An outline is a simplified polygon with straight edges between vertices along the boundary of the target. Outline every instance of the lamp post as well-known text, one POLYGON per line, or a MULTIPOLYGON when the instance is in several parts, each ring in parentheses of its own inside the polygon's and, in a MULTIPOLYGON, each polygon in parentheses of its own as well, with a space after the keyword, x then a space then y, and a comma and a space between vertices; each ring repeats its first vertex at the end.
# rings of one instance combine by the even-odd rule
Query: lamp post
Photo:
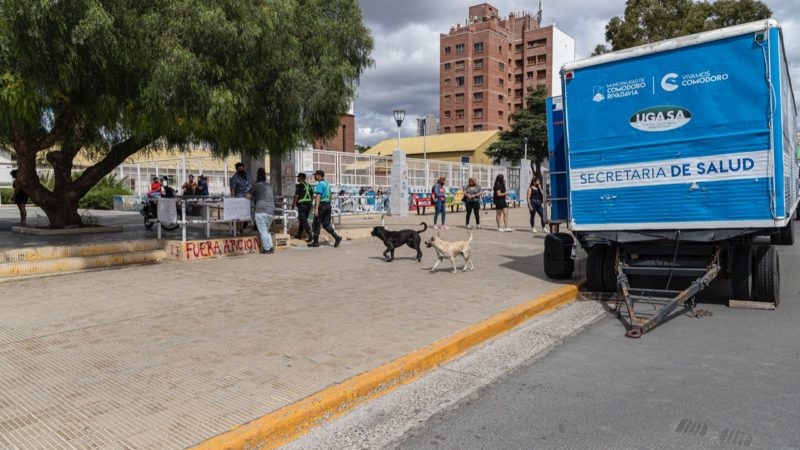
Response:
POLYGON ((420 129, 422 133, 423 139, 423 158, 426 162, 427 158, 426 140, 427 132, 427 118, 423 117, 421 118, 417 118, 418 124, 418 129, 420 129))
POLYGON ((524 138, 524 159, 527 160, 527 154, 528 142, 528 138, 526 135, 524 138))
POLYGON ((397 150, 400 150, 401 128, 403 122, 405 117, 405 110, 399 109, 393 110, 393 115, 398 127, 398 133, 397 150))

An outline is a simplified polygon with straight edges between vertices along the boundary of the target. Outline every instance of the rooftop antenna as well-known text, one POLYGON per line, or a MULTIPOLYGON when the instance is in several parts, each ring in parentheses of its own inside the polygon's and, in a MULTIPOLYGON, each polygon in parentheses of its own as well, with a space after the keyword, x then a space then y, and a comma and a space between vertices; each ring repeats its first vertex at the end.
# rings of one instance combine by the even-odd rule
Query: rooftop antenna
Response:
POLYGON ((541 26, 543 15, 542 0, 538 0, 538 10, 536 15, 536 19, 539 26, 541 26))

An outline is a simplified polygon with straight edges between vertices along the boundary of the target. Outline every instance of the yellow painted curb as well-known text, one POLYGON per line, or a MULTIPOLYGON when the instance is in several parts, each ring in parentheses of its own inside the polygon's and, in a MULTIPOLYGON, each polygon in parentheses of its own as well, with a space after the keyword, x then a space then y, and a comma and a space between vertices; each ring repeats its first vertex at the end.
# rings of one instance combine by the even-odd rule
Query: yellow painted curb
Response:
POLYGON ((271 449, 287 443, 308 432, 313 428, 337 417, 371 399, 379 397, 418 378, 428 370, 461 354, 470 348, 510 330, 526 320, 553 310, 575 300, 578 294, 578 285, 569 285, 557 289, 529 302, 508 309, 486 320, 379 367, 356 376, 339 384, 332 386, 294 403, 196 445, 195 450, 256 448, 271 449))

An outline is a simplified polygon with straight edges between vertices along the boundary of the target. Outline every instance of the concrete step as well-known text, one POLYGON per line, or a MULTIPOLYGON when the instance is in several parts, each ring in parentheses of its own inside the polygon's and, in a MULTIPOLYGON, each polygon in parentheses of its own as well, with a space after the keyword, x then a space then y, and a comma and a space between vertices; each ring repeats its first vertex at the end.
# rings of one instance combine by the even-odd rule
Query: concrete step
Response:
POLYGON ((164 248, 164 243, 154 239, 149 240, 141 240, 97 243, 77 245, 49 246, 0 250, 0 263, 27 262, 67 258, 93 256, 160 250, 164 248))
POLYGON ((0 263, 0 282, 26 277, 65 273, 135 264, 155 263, 166 259, 168 253, 162 249, 153 249, 155 250, 138 251, 84 256, 80 256, 46 259, 18 262, 6 262, 0 263))

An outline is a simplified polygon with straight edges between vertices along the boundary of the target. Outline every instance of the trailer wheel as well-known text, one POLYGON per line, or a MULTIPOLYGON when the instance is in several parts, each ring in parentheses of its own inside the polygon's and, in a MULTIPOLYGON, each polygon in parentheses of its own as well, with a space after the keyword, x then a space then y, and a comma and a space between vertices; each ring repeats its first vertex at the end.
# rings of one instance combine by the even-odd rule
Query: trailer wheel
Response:
POLYGON ((794 225, 793 221, 789 221, 787 225, 771 235, 770 238, 770 243, 773 245, 785 245, 789 246, 794 245, 795 240, 794 231, 794 225))
POLYGON ((753 274, 755 297, 758 301, 769 302, 774 302, 776 306, 780 303, 780 281, 779 258, 778 253, 773 245, 766 245, 757 247, 754 261, 753 274))
POLYGON ((753 250, 751 245, 739 245, 732 248, 731 253, 731 275, 732 297, 737 300, 751 300, 753 297, 753 250))
POLYGON ((613 293, 617 292, 617 274, 615 269, 617 254, 617 246, 613 246, 608 247, 604 255, 603 268, 603 283, 605 292, 613 293))
POLYGON ((604 279, 604 266, 605 256, 609 247, 606 245, 594 245, 588 249, 587 268, 587 272, 586 276, 587 280, 587 289, 593 292, 605 292, 604 279))
POLYGON ((574 246, 574 240, 571 235, 564 233, 552 233, 545 236, 544 263, 545 274, 550 278, 555 279, 564 279, 569 278, 573 275, 574 269, 574 261, 572 258, 572 250, 574 246))

